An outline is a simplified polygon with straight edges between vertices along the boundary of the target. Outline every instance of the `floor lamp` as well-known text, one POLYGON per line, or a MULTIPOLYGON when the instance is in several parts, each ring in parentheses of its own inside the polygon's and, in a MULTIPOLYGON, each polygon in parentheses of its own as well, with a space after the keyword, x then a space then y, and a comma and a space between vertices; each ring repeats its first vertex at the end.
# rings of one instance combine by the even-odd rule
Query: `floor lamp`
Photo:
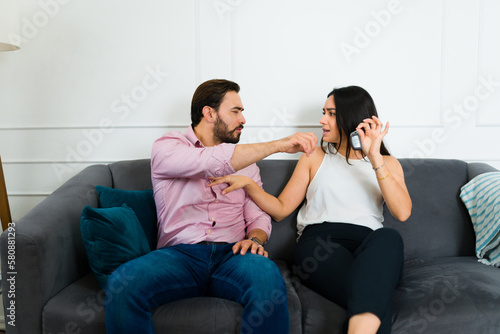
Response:
MULTIPOLYGON (((0 0, 0 51, 12 51, 20 49, 19 23, 18 0, 0 0)), ((0 156, 0 218, 3 230, 7 229, 9 223, 12 221, 11 216, 10 209, 1 159, 0 156)))
POLYGON ((2 226, 2 230, 4 230, 4 231, 8 228, 8 224, 12 221, 11 216, 10 208, 6 189, 6 185, 2 166, 1 157, 0 158, 0 218, 2 226))

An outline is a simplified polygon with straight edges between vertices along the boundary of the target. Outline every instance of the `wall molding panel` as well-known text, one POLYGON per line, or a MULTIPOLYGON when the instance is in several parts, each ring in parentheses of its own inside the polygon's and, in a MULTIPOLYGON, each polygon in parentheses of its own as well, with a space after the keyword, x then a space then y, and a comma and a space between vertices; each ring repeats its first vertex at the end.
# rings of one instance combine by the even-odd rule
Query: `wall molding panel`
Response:
MULTIPOLYGON (((32 18, 44 10, 38 0, 21 0, 21 51, 0 53, 0 147, 13 218, 17 220, 76 173, 93 164, 106 164, 121 160, 149 158, 153 141, 168 131, 184 131, 190 123, 191 95, 201 82, 214 78, 227 78, 240 83, 246 123, 241 142, 250 143, 278 139, 298 131, 321 135, 320 119, 327 93, 336 86, 357 85, 366 88, 374 99, 383 121, 391 121, 386 143, 395 157, 450 158, 485 162, 500 169, 500 154, 493 150, 500 127, 500 46, 498 42, 500 2, 496 0, 367 0, 352 2, 337 0, 302 1, 298 0, 153 0, 145 2, 122 0, 71 2, 62 7, 43 24, 35 24, 32 18), (27 21, 35 25, 30 34, 27 21)), ((270 159, 297 159, 300 155, 276 154, 270 159)))

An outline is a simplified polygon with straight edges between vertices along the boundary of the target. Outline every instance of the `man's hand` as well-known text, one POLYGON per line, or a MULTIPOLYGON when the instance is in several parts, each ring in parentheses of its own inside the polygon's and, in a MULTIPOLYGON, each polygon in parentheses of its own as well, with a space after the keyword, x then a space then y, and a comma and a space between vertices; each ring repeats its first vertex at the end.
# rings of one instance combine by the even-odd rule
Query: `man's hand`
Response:
POLYGON ((234 245, 232 249, 234 254, 237 254, 238 252, 242 255, 244 255, 249 251, 253 254, 257 254, 265 256, 267 259, 268 255, 268 252, 264 250, 264 247, 253 241, 249 239, 245 239, 245 240, 238 242, 234 245))
POLYGON ((313 153, 318 141, 316 135, 311 132, 309 133, 296 133, 293 135, 284 138, 277 141, 280 152, 289 153, 293 153, 304 152, 308 156, 313 153))

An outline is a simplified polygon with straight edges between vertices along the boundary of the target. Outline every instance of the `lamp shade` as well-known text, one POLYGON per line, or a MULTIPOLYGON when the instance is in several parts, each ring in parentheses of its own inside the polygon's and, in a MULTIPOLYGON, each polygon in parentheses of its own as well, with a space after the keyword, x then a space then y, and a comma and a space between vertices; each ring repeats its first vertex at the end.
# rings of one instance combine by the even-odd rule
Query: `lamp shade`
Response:
POLYGON ((20 28, 19 21, 18 0, 0 0, 0 51, 9 51, 18 50, 20 47, 20 40, 19 36, 20 28))

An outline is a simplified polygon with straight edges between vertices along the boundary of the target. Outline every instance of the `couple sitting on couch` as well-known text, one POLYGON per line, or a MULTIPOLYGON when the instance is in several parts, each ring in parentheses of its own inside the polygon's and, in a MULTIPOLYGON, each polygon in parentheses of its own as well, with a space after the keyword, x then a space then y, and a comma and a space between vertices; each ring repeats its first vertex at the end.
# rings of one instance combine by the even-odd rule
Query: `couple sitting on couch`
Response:
POLYGON ((298 215, 299 240, 295 252, 295 261, 299 269, 307 258, 321 256, 321 265, 305 279, 304 283, 317 292, 346 308, 348 312, 345 328, 350 333, 389 333, 392 325, 392 295, 401 277, 404 257, 402 239, 395 230, 382 227, 382 207, 384 200, 392 215, 403 222, 409 217, 412 203, 405 185, 403 171, 397 159, 390 156, 382 141, 388 130, 378 118, 374 103, 369 94, 359 86, 335 89, 328 95, 321 120, 323 134, 320 148, 313 133, 300 133, 269 143, 237 145, 245 122, 238 84, 225 80, 210 80, 200 85, 194 93, 191 109, 192 124, 185 133, 168 133, 154 143, 152 153, 152 179, 159 226, 157 249, 122 265, 109 277, 108 286, 112 286, 124 277, 130 278, 126 289, 114 294, 106 305, 106 328, 108 333, 155 333, 150 310, 168 302, 185 298, 208 295, 232 300, 244 306, 241 327, 256 333, 288 333, 289 325, 285 283, 276 265, 268 257, 264 246, 271 233, 271 215, 276 221, 286 217, 306 199, 298 215), (257 161, 277 152, 297 153, 304 152, 288 184, 278 198, 267 194, 262 188, 257 161), (332 254, 316 254, 316 244, 326 241, 338 245, 332 254), (361 150, 353 150, 348 134, 356 130, 360 136, 361 150))

